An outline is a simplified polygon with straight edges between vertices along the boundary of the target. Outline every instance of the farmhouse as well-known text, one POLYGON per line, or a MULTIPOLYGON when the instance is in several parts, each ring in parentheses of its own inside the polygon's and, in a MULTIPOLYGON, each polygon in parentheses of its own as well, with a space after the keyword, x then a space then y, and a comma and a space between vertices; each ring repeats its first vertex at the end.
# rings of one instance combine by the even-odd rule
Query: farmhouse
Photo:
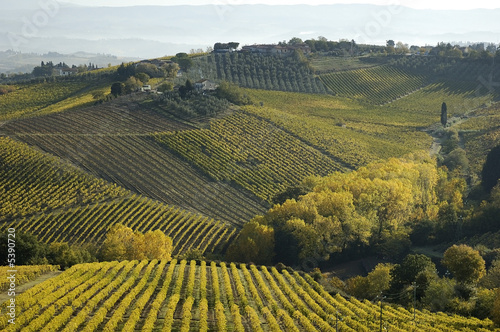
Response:
POLYGON ((196 82, 195 82, 194 86, 196 90, 201 91, 212 91, 216 89, 218 85, 216 83, 211 81, 207 79, 203 79, 196 82))
POLYGON ((59 68, 58 71, 59 76, 68 76, 73 75, 78 73, 78 69, 74 68, 59 68))
POLYGON ((242 47, 241 52, 245 52, 270 55, 287 56, 292 55, 295 50, 301 50, 305 54, 310 54, 310 48, 307 44, 291 45, 280 45, 258 44, 255 45, 247 45, 242 47))

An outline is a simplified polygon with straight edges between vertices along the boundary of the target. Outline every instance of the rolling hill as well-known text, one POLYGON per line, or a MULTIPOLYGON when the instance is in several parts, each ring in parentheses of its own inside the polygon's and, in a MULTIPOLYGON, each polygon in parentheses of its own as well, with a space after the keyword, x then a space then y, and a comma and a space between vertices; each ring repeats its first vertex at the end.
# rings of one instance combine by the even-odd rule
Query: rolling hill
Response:
MULTIPOLYGON (((195 80, 203 77, 219 82, 226 80, 241 85, 234 90, 252 102, 241 105, 221 103, 213 113, 192 115, 189 94, 174 100, 169 91, 162 94, 138 92, 98 101, 92 95, 109 91, 112 82, 125 79, 114 74, 115 68, 64 79, 37 80, 12 84, 0 98, 0 232, 10 228, 31 233, 46 243, 63 242, 100 247, 110 226, 121 223, 140 233, 158 229, 173 239, 172 261, 132 261, 89 263, 73 266, 60 275, 31 288, 18 297, 16 325, 9 324, 5 315, 0 318, 0 328, 9 331, 137 331, 228 331, 374 331, 381 327, 393 331, 495 331, 493 321, 405 308, 378 301, 363 301, 328 292, 308 274, 281 266, 270 267, 232 262, 182 260, 193 253, 220 260, 246 223, 269 210, 278 197, 292 188, 306 187, 321 177, 347 172, 375 162, 424 151, 453 131, 457 131, 457 147, 463 148, 471 161, 470 183, 478 176, 489 148, 499 144, 498 91, 482 79, 495 76, 499 70, 483 61, 398 56, 372 60, 354 59, 347 64, 335 59, 305 60, 299 56, 282 59, 238 53, 221 55, 196 55, 192 68, 174 81, 184 84, 187 78, 195 80), (447 103, 450 124, 445 129, 438 125, 442 101, 447 103)), ((342 204, 334 201, 323 204, 333 211, 342 204)), ((323 210, 325 225, 336 213, 323 210)), ((164 77, 151 79, 152 86, 162 84, 164 77)), ((297 197, 298 208, 312 213, 297 197)), ((434 215, 443 212, 437 206, 434 215)))

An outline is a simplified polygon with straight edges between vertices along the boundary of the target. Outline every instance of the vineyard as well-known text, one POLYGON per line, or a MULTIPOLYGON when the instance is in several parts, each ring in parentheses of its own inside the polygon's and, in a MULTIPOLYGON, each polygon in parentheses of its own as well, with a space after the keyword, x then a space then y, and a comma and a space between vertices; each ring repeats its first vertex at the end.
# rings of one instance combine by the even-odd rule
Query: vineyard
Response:
POLYGON ((237 229, 219 221, 187 211, 175 206, 171 206, 136 195, 130 197, 103 202, 96 204, 84 204, 73 208, 49 212, 19 219, 1 225, 0 230, 5 233, 10 226, 17 230, 37 234, 38 239, 47 243, 60 242, 66 242, 74 244, 94 243, 98 244, 103 242, 108 228, 116 223, 120 223, 142 233, 152 230, 160 229, 173 240, 173 255, 180 255, 193 250, 198 250, 203 253, 219 252, 223 251, 236 234, 237 229))
POLYGON ((6 138, 0 138, 0 158, 2 162, 0 184, 2 188, 0 218, 3 222, 0 227, 3 233, 10 227, 37 235, 39 239, 47 243, 63 241, 76 244, 93 243, 102 243, 108 227, 118 222, 142 232, 159 229, 172 238, 174 242, 174 255, 180 254, 196 249, 202 252, 216 252, 223 251, 229 242, 236 234, 237 229, 223 222, 177 207, 132 194, 127 190, 91 176, 74 167, 61 162, 55 157, 34 150, 25 145, 6 138))
POLYGON ((382 104, 403 96, 420 88, 425 84, 426 80, 424 76, 412 74, 407 71, 386 65, 381 66, 331 73, 321 75, 320 77, 323 82, 335 95, 357 99, 375 105, 382 104))
POLYGON ((228 54, 214 54, 194 59, 193 67, 187 75, 183 77, 184 81, 187 78, 194 80, 202 78, 210 78, 216 80, 225 80, 238 84, 243 87, 260 89, 312 93, 326 93, 326 90, 322 82, 314 75, 313 71, 305 61, 301 61, 295 56, 284 57, 272 56, 264 56, 257 54, 232 53, 228 54))
POLYGON ((19 118, 62 111, 70 108, 87 104, 93 102, 92 92, 100 90, 104 92, 106 90, 107 82, 102 82, 98 83, 90 81, 75 80, 77 81, 59 81, 47 83, 25 84, 16 86, 14 91, 0 96, 0 103, 1 107, 0 116, 0 121, 2 121, 19 118))
POLYGON ((470 117, 464 122, 457 126, 461 136, 465 142, 464 147, 467 153, 470 165, 472 171, 478 174, 480 173, 489 150, 500 144, 500 118, 497 105, 492 106, 484 109, 480 109, 470 114, 470 117))
POLYGON ((56 157, 33 150, 26 145, 4 137, 0 137, 0 191, 1 195, 0 220, 5 221, 39 212, 43 212, 65 207, 69 207, 79 204, 86 204, 125 196, 128 192, 121 188, 92 177, 75 167, 70 166, 60 161, 56 157))
MULTIPOLYGON (((59 270, 59 266, 49 265, 24 265, 22 266, 16 266, 16 286, 19 286, 28 282, 34 280, 41 275, 50 272, 59 270)), ((12 269, 7 266, 0 266, 0 274, 1 278, 0 285, 0 291, 4 292, 8 290, 11 282, 6 278, 9 274, 8 271, 12 269)))
MULTIPOLYGON (((448 57, 424 56, 396 56, 389 61, 389 65, 396 68, 416 74, 423 75, 436 81, 453 81, 458 82, 462 81, 473 82, 476 84, 481 84, 481 78, 487 81, 491 77, 499 77, 500 71, 500 67, 496 65, 493 58, 485 59, 460 59, 448 57)), ((488 90, 487 85, 482 88, 488 90)))
POLYGON ((193 128, 189 124, 161 115, 147 107, 142 106, 144 97, 138 95, 123 99, 117 99, 110 101, 98 106, 87 107, 68 111, 30 118, 12 121, 8 122, 0 129, 8 135, 29 134, 39 135, 44 134, 87 135, 112 135, 135 134, 145 134, 159 131, 182 130, 193 128))
POLYGON ((233 182, 249 190, 262 199, 270 200, 274 195, 288 186, 299 183, 304 178, 311 175, 328 174, 334 171, 344 169, 338 163, 305 144, 299 139, 281 130, 272 124, 249 114, 238 112, 221 119, 212 121, 209 129, 203 129, 155 135, 156 140, 172 149, 203 170, 216 181, 233 182))
POLYGON ((428 120, 415 114, 408 118, 403 114, 382 108, 373 109, 362 106, 353 102, 328 96, 273 92, 258 90, 253 91, 247 90, 251 97, 263 102, 264 107, 245 107, 246 111, 268 120, 288 132, 294 135, 348 167, 353 168, 364 165, 372 161, 395 156, 400 156, 419 149, 427 149, 431 142, 427 134, 417 131, 416 127, 428 120))
POLYGON ((358 58, 347 56, 343 57, 335 56, 324 56, 316 54, 310 61, 313 68, 317 73, 324 74, 329 72, 333 72, 350 70, 354 70, 363 68, 367 68, 377 66, 385 62, 384 58, 380 58, 362 57, 358 58))
POLYGON ((119 185, 133 192, 201 214, 237 225, 241 225, 257 214, 265 212, 266 205, 251 193, 236 189, 226 183, 210 180, 200 171, 154 141, 148 135, 156 131, 181 131, 195 127, 150 108, 152 103, 141 104, 143 100, 138 98, 138 102, 119 100, 97 106, 10 122, 3 127, 4 131, 17 139, 63 159, 96 176, 119 185))
MULTIPOLYGON (((308 275, 302 275, 296 272, 252 265, 180 261, 175 260, 169 261, 128 261, 85 264, 73 266, 62 274, 35 286, 16 297, 16 324, 8 324, 6 315, 2 314, 0 328, 5 331, 172 331, 247 331, 373 331, 382 328, 392 331, 493 331, 494 327, 492 321, 421 311, 414 311, 381 303, 348 299, 328 293, 308 275)), ((2 311, 7 309, 4 303, 2 311)))
MULTIPOLYGON (((476 90, 478 83, 462 81, 456 82, 446 81, 446 82, 435 83, 431 84, 420 90, 404 98, 395 101, 386 106, 391 110, 404 112, 406 114, 414 113, 416 111, 424 118, 430 119, 435 119, 436 110, 440 110, 441 104, 446 101, 448 111, 448 115, 461 116, 472 110, 481 106, 481 105, 491 103, 498 95, 488 93, 484 94, 476 90)), ((429 120, 428 125, 432 124, 429 120)))

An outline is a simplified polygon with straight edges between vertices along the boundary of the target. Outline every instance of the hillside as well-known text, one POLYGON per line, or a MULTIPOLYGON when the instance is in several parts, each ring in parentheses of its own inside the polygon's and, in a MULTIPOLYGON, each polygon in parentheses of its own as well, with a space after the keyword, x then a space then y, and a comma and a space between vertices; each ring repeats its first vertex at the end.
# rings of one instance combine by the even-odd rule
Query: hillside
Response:
POLYGON ((500 202, 497 191, 483 192, 479 178, 489 150, 500 143, 498 94, 493 79, 500 71, 490 59, 453 59, 442 56, 372 56, 345 58, 322 53, 312 58, 300 53, 285 57, 233 52, 191 55, 108 68, 68 77, 49 77, 0 86, 0 233, 7 234, 9 229, 33 234, 45 244, 65 242, 77 248, 92 248, 94 256, 85 261, 96 260, 112 226, 122 223, 138 236, 158 229, 172 239, 171 261, 121 261, 76 265, 19 296, 17 325, 8 325, 3 314, 0 319, 0 328, 9 331, 175 330, 262 331, 369 331, 384 329, 398 331, 490 331, 496 328, 491 321, 465 317, 494 317, 490 307, 480 314, 473 310, 500 300, 491 285, 457 285, 455 279, 437 274, 437 266, 403 282, 397 295, 382 289, 388 301, 419 288, 417 307, 435 308, 423 302, 429 285, 447 285, 449 304, 438 309, 462 313, 463 317, 410 309, 379 302, 373 295, 362 301, 335 293, 355 289, 354 282, 329 278, 331 294, 311 277, 324 278, 315 267, 330 269, 336 263, 370 255, 388 258, 399 264, 415 245, 446 245, 452 241, 479 244, 477 252, 489 278, 500 264, 496 217, 500 202), (220 84, 217 90, 198 90, 201 77, 220 84), (290 269, 279 262, 313 270, 311 274, 290 269), (447 106, 446 122, 440 123, 443 101, 447 106), (180 71, 179 58, 192 65, 180 71), (231 259, 247 263, 203 261, 231 259), (266 260, 256 256, 265 250, 266 260))
POLYGON ((93 243, 99 245, 102 241, 108 227, 116 223, 122 223, 142 232, 156 229, 160 229, 174 240, 173 254, 180 254, 196 249, 204 253, 223 251, 229 241, 236 233, 236 228, 199 214, 133 194, 125 189, 85 173, 81 170, 50 155, 42 153, 27 146, 7 138, 0 138, 2 205, 0 212, 1 228, 3 233, 10 227, 37 235, 40 240, 48 243, 64 241, 73 244, 93 243))
MULTIPOLYGON (((495 331, 491 321, 468 318, 424 311, 414 311, 381 303, 348 299, 338 295, 330 295, 308 275, 303 276, 297 272, 257 266, 253 265, 178 261, 124 261, 76 265, 56 277, 35 286, 17 297, 16 304, 20 311, 15 325, 8 324, 6 316, 2 315, 0 326, 6 331, 112 331, 116 330, 131 331, 139 330, 144 331, 203 331, 214 330, 247 331, 369 331, 378 330, 379 326, 392 331, 495 331)), ((7 309, 4 303, 2 311, 7 309)))
POLYGON ((195 128, 195 124, 190 124, 157 112, 141 104, 144 97, 136 96, 137 100, 124 99, 112 101, 100 106, 94 106, 71 111, 9 122, 1 129, 10 136, 62 158, 99 177, 117 184, 132 191, 169 204, 174 204, 192 211, 240 225, 258 213, 264 211, 265 205, 261 205, 258 199, 249 193, 236 190, 226 183, 212 181, 190 165, 171 152, 162 148, 150 136, 156 132, 178 132, 195 128))

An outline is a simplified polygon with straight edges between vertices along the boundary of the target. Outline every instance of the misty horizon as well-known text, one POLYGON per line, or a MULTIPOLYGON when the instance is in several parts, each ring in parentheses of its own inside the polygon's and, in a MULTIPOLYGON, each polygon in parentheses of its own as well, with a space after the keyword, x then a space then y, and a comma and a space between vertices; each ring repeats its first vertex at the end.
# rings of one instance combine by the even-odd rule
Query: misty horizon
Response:
POLYGON ((262 43, 276 43, 298 37, 304 40, 323 36, 330 40, 353 39, 359 44, 383 45, 390 39, 410 45, 435 45, 440 42, 467 44, 481 42, 498 44, 500 40, 500 24, 496 23, 500 13, 500 9, 477 9, 465 11, 429 10, 414 9, 402 6, 388 6, 353 4, 319 5, 314 6, 304 5, 243 5, 231 4, 223 5, 173 6, 97 7, 75 5, 49 0, 38 1, 29 0, 5 4, 0 16, 0 51, 12 50, 16 52, 44 54, 51 52, 70 54, 80 52, 137 58, 155 58, 196 49, 205 49, 217 42, 237 41, 241 46, 262 43))

